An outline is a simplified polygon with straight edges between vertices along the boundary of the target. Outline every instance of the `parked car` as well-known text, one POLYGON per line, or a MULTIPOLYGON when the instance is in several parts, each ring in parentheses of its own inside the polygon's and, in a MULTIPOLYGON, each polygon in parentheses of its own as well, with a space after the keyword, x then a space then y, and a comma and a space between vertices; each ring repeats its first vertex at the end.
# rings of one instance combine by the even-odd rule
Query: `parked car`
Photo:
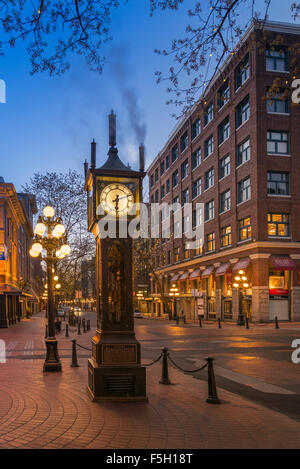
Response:
POLYGON ((138 310, 134 310, 134 318, 143 318, 143 316, 142 312, 138 310))

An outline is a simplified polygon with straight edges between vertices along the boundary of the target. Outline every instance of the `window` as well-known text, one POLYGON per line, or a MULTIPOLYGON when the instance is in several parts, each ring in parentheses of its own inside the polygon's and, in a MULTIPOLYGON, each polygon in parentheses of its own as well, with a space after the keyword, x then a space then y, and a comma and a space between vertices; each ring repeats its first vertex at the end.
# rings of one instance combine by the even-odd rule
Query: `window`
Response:
POLYGON ((162 161, 160 165, 160 174, 163 175, 165 170, 165 168, 164 161, 162 161))
POLYGON ((249 60, 249 54, 246 54, 245 58, 240 63, 237 67, 235 71, 235 90, 238 90, 246 81, 249 77, 250 73, 249 60))
POLYGON ((213 153, 214 147, 213 135, 211 135, 205 142, 204 144, 205 148, 205 158, 209 156, 209 155, 213 153))
POLYGON ((161 198, 164 198, 165 194, 165 187, 163 184, 161 187, 161 198))
POLYGON ((172 162, 173 164, 176 160, 178 156, 178 145, 176 144, 172 149, 172 162))
POLYGON ((166 169, 168 169, 170 165, 170 157, 168 154, 166 157, 166 169))
POLYGON ((186 177, 188 176, 188 160, 185 160, 181 165, 181 176, 182 180, 186 177))
POLYGON ((239 235, 239 241, 245 241, 243 240, 251 239, 251 218, 249 217, 241 220, 240 219, 238 223, 239 235))
POLYGON ((202 240, 200 239, 196 239, 195 242, 195 251, 194 249, 195 256, 203 255, 202 254, 202 240))
POLYGON ((231 204, 231 196, 230 189, 227 190, 220 194, 220 213, 230 210, 231 204))
POLYGON ((249 160, 251 155, 250 139, 248 136, 246 139, 237 146, 237 166, 239 166, 249 160))
POLYGON ((202 209, 201 207, 197 207, 194 211, 193 209, 193 228, 199 226, 203 223, 202 214, 202 209))
POLYGON ((158 180, 158 168, 156 168, 155 171, 155 182, 159 181, 158 180))
POLYGON ((179 238, 181 234, 180 229, 180 223, 181 222, 177 221, 175 222, 174 223, 174 236, 175 238, 179 238))
POLYGON ((170 249, 167 253, 167 263, 170 264, 171 264, 171 253, 170 249))
POLYGON ((187 233, 190 229, 190 219, 189 215, 187 215, 183 217, 183 233, 187 233))
POLYGON ((150 186, 152 187, 154 184, 154 178, 153 173, 150 177, 150 186))
POLYGON ((198 180, 193 181, 193 189, 192 193, 193 199, 201 195, 201 178, 196 179, 198 180))
POLYGON ((188 203, 189 201, 189 190, 188 188, 183 191, 182 192, 182 204, 188 203))
POLYGON ((219 132, 219 145, 229 138, 230 134, 230 130, 229 115, 219 126, 218 128, 219 132))
POLYGON ((154 195, 151 195, 151 203, 154 203, 154 195))
POLYGON ((181 138, 180 144, 181 148, 181 152, 184 152, 188 145, 188 134, 186 131, 183 136, 181 138))
POLYGON ((290 236, 289 219, 289 215, 287 214, 280 214, 268 213, 268 236, 270 236, 285 237, 290 236))
POLYGON ((206 221, 210 220, 214 218, 214 200, 211 200, 205 204, 205 219, 206 221))
POLYGON ((191 134, 192 140, 198 136, 200 134, 201 130, 201 123, 200 119, 197 119, 192 125, 191 134))
POLYGON ((167 195, 170 191, 170 182, 169 178, 166 182, 166 193, 167 195))
POLYGON ((184 259, 188 259, 190 256, 190 243, 186 242, 188 243, 185 243, 184 248, 184 259))
POLYGON ((178 169, 174 171, 172 175, 172 187, 175 188, 173 187, 177 186, 178 182, 178 169))
POLYGON ((215 251, 215 234, 214 232, 207 235, 207 252, 215 251))
POLYGON ((179 246, 178 248, 174 248, 174 260, 175 264, 177 262, 179 262, 179 252, 180 254, 179 246))
POLYGON ((218 105, 219 111, 229 100, 229 93, 230 95, 229 89, 229 85, 228 81, 226 81, 219 90, 218 93, 218 105))
POLYGON ((279 46, 269 46, 266 51, 266 70, 268 71, 287 72, 289 71, 288 62, 288 53, 285 47, 279 46))
POLYGON ((192 170, 193 170, 200 165, 201 161, 201 148, 198 148, 194 153, 193 151, 192 158, 192 170))
POLYGON ((157 189, 155 192, 155 202, 157 203, 159 200, 159 193, 157 189))
POLYGON ((289 173, 285 172, 276 172, 268 171, 267 176, 267 191, 268 195, 290 195, 289 178, 289 173))
POLYGON ((240 203, 250 199, 251 197, 251 192, 250 177, 248 177, 242 180, 243 181, 238 182, 238 203, 240 203))
POLYGON ((282 90, 282 89, 277 93, 269 93, 269 89, 268 87, 267 94, 266 105, 266 109, 268 113, 276 113, 285 114, 289 113, 289 100, 287 94, 287 90, 282 90))
POLYGON ((273 131, 269 130, 271 131, 267 131, 267 152, 271 154, 275 154, 284 155, 289 154, 289 132, 273 131))
POLYGON ((210 188, 213 187, 214 183, 214 168, 210 168, 205 174, 205 190, 210 188))
POLYGON ((213 103, 210 103, 206 109, 204 113, 204 125, 206 126, 213 118, 213 103))
POLYGON ((249 119, 250 115, 250 109, 249 96, 248 96, 237 106, 236 111, 236 128, 240 127, 243 124, 249 119))
POLYGON ((221 247, 227 247, 231 245, 231 227, 230 225, 222 228, 221 229, 221 247))
POLYGON ((221 159, 219 163, 219 167, 220 179, 221 179, 230 174, 230 155, 228 154, 221 159))
POLYGON ((173 198, 173 204, 179 204, 179 196, 177 196, 173 198))

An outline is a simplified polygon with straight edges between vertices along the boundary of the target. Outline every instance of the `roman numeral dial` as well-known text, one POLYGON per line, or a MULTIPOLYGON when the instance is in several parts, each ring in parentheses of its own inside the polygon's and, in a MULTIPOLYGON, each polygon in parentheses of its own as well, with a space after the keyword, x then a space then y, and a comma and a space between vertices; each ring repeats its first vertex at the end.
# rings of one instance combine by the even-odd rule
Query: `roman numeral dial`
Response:
POLYGON ((108 214, 121 217, 126 215, 132 206, 134 202, 134 197, 130 189, 126 186, 122 184, 117 183, 113 183, 106 186, 102 191, 100 195, 100 203, 105 212, 108 214))

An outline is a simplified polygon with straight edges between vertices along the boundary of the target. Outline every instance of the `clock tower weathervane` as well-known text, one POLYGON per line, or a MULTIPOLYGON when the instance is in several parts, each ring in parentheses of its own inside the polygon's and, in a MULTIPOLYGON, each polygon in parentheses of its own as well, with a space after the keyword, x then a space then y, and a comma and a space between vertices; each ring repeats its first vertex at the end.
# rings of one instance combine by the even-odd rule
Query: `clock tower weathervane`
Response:
POLYGON ((92 356, 88 361, 88 391, 90 398, 94 401, 146 401, 146 375, 145 368, 141 364, 140 345, 135 336, 133 313, 133 240, 129 237, 119 237, 119 228, 114 236, 102 237, 98 225, 104 217, 108 217, 120 226, 126 224, 130 221, 131 214, 130 210, 134 204, 139 204, 142 199, 142 180, 145 175, 144 168, 144 148, 140 145, 140 171, 134 171, 120 160, 116 146, 116 117, 112 110, 109 116, 109 145, 108 158, 102 167, 96 169, 96 144, 93 140, 91 147, 91 164, 89 169, 86 161, 84 165, 85 171, 85 187, 88 197, 88 230, 94 234, 96 239, 96 262, 97 326, 96 333, 92 340, 92 356))

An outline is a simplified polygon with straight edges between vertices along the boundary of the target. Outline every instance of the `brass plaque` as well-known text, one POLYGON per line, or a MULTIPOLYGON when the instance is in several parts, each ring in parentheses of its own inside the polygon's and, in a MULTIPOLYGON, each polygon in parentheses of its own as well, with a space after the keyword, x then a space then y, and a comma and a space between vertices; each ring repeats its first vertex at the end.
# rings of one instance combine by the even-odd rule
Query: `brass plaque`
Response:
POLYGON ((137 363, 137 344, 104 344, 102 347, 102 359, 103 364, 133 364, 137 363))

